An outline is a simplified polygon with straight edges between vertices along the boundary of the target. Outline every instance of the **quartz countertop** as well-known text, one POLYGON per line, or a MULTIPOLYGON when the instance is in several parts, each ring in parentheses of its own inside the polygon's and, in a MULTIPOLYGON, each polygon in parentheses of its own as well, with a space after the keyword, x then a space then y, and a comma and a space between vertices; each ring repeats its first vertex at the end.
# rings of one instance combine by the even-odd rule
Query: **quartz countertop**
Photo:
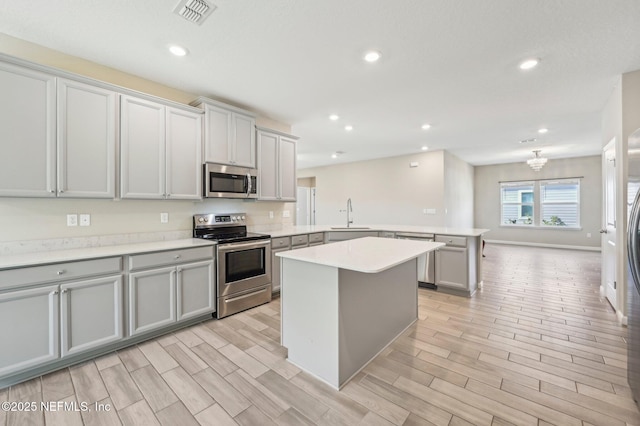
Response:
POLYGON ((184 239, 128 244, 84 248, 61 250, 45 251, 17 254, 4 256, 0 256, 0 269, 4 269, 20 267, 35 266, 45 264, 83 260, 95 258, 100 258, 150 252, 211 246, 215 245, 215 242, 201 239, 190 238, 184 239))
POLYGON ((251 229, 255 232, 268 234, 273 238, 303 234, 308 234, 317 232, 374 231, 400 232, 433 234, 472 237, 478 237, 491 230, 480 228, 458 228, 444 227, 424 226, 402 225, 353 225, 349 228, 338 225, 302 225, 300 226, 289 226, 281 229, 268 231, 257 227, 251 229))
POLYGON ((367 273, 377 273, 398 265, 444 245, 444 243, 427 242, 373 237, 365 237, 356 239, 276 253, 279 257, 350 270, 367 273))

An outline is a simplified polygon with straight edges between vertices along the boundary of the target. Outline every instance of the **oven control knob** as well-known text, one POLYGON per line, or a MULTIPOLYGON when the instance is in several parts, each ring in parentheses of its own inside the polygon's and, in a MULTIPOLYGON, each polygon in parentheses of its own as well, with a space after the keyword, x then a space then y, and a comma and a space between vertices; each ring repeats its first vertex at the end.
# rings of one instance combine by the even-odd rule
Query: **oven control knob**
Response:
POLYGON ((242 216, 241 219, 244 220, 245 220, 245 216, 242 216))
POLYGON ((205 222, 206 221, 204 217, 200 217, 199 219, 198 217, 198 222, 201 223, 205 222))
POLYGON ((236 215, 235 217, 234 215, 232 218, 232 221, 236 221, 237 219, 236 215))

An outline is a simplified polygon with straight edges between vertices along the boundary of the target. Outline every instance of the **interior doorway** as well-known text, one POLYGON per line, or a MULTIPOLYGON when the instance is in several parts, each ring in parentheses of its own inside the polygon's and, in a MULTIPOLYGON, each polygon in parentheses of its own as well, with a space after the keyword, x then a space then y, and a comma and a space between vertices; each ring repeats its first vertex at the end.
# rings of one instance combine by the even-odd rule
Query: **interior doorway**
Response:
POLYGON ((616 311, 618 311, 617 298, 617 284, 616 270, 617 248, 616 215, 616 143, 615 138, 604 147, 602 159, 603 197, 603 226, 601 230, 602 238, 601 242, 602 256, 602 286, 606 297, 616 311))
POLYGON ((315 204, 316 189, 315 186, 315 177, 310 177, 308 178, 298 178, 297 183, 296 219, 296 225, 316 225, 315 204))

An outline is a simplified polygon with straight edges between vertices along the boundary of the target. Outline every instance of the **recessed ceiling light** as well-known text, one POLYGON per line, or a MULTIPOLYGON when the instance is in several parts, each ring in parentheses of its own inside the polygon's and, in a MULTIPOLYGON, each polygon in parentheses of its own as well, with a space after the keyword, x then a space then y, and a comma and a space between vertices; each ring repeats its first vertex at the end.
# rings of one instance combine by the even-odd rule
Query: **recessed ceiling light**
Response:
POLYGON ((421 150, 425 151, 429 149, 428 148, 427 146, 423 146, 422 145, 421 150))
POLYGON ((531 69, 535 67, 539 64, 540 60, 537 58, 531 58, 525 60, 519 64, 519 68, 523 70, 527 70, 531 69))
POLYGON ((188 54, 188 50, 185 48, 181 46, 177 45, 170 45, 169 47, 169 51, 174 55, 179 57, 184 56, 188 54))
POLYGON ((331 158, 335 159, 339 156, 335 153, 331 155, 331 158))
POLYGON ((420 127, 424 130, 426 130, 430 128, 431 126, 430 124, 426 123, 424 124, 420 127))
POLYGON ((364 55, 364 59, 366 62, 373 63, 378 61, 381 57, 381 53, 377 51, 369 51, 364 55))
POLYGON ((335 121, 339 119, 339 116, 336 114, 331 114, 330 116, 329 114, 329 119, 333 121, 335 121))
POLYGON ((540 128, 538 131, 538 133, 543 134, 547 133, 548 131, 548 129, 546 128, 540 128))
POLYGON ((353 130, 353 126, 349 125, 346 125, 345 128, 346 131, 351 131, 353 130))

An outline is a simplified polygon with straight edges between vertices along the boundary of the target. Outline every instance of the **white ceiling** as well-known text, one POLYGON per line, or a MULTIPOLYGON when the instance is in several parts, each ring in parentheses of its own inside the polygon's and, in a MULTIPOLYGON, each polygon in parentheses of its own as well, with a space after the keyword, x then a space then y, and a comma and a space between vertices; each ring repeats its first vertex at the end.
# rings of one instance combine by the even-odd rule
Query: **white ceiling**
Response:
POLYGON ((150 79, 182 90, 231 101, 293 126, 291 131, 302 138, 298 146, 300 168, 418 152, 423 144, 433 150, 445 149, 474 165, 522 161, 532 156, 531 150, 541 148, 545 157, 556 158, 599 154, 601 147, 600 114, 621 73, 640 69, 640 0, 210 0, 218 7, 200 27, 172 13, 179 0, 0 0, 0 32, 150 79), (541 58, 540 66, 525 73, 517 68, 518 63, 529 56, 541 58), (167 54, 168 43, 183 44, 191 54, 181 59, 167 54), (384 57, 374 65, 361 60, 366 49, 378 49, 384 57), (333 151, 345 151, 336 161, 329 158, 333 151), (520 140, 537 137, 538 142, 519 145, 520 140), (336 123, 327 119, 332 112, 342 117, 336 123), (539 127, 549 128, 547 135, 536 134, 539 127), (343 130, 347 123, 355 127, 349 134, 343 130), (427 131, 420 129, 425 121, 433 126, 427 131))

